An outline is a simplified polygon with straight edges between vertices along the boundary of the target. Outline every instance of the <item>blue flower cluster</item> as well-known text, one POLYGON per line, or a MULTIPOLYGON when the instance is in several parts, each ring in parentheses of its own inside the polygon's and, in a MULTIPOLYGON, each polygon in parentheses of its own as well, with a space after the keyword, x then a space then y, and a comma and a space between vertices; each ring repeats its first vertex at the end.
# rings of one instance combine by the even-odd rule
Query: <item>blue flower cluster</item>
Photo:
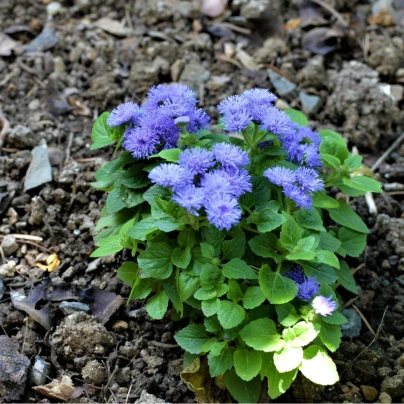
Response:
POLYGON ((272 168, 267 169, 263 174, 270 182, 282 188, 283 192, 286 196, 294 201, 296 205, 304 209, 309 209, 312 205, 311 194, 314 192, 320 191, 324 189, 324 183, 315 170, 311 168, 304 167, 300 167, 294 170, 285 167, 277 166, 272 168))
POLYGON ((124 135, 123 147, 130 152, 136 158, 145 158, 155 153, 161 149, 173 148, 177 147, 181 126, 185 126, 188 132, 195 133, 209 126, 210 119, 204 110, 196 107, 197 101, 193 92, 187 85, 176 84, 168 86, 160 85, 150 88, 147 101, 140 107, 136 103, 129 102, 122 104, 113 110, 106 123, 111 127, 118 126, 124 124, 128 125, 124 135))
POLYGON ((302 300, 308 302, 312 297, 318 293, 320 288, 320 284, 316 282, 316 277, 306 277, 301 267, 299 266, 295 266, 286 272, 281 275, 288 277, 294 281, 298 287, 297 297, 302 300))
POLYGON ((218 143, 209 151, 205 149, 195 148, 187 149, 180 155, 178 164, 162 164, 152 170, 149 174, 151 181, 159 185, 173 188, 173 200, 195 216, 199 216, 198 210, 204 208, 209 222, 219 229, 229 229, 240 221, 242 213, 238 203, 238 198, 243 194, 252 190, 251 177, 243 167, 250 163, 247 153, 237 146, 225 143, 218 143))

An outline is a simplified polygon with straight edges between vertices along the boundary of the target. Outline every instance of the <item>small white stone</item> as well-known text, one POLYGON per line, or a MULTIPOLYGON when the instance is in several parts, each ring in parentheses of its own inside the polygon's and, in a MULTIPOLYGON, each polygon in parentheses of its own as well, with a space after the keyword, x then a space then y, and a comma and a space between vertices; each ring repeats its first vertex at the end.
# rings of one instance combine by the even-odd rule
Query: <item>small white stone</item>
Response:
POLYGON ((54 16, 60 13, 62 9, 62 7, 60 3, 58 2, 52 2, 47 5, 46 9, 49 16, 54 16))

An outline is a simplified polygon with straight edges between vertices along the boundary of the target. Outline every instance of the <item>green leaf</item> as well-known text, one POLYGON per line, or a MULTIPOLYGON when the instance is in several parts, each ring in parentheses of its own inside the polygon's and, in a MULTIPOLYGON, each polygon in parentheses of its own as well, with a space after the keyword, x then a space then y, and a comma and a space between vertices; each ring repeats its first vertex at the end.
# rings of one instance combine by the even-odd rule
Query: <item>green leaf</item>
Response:
POLYGON ((342 192, 346 195, 353 197, 356 197, 365 195, 366 192, 364 191, 358 190, 354 188, 352 188, 343 184, 342 181, 335 181, 332 185, 336 186, 336 187, 340 188, 341 192, 342 192))
POLYGON ((245 310, 239 305, 233 302, 226 300, 221 300, 219 306, 217 314, 219 322, 224 329, 229 329, 235 327, 240 324, 241 324, 245 317, 245 310))
POLYGON ((313 206, 317 208, 321 208, 328 209, 338 208, 339 205, 337 200, 327 195, 325 191, 319 191, 321 192, 316 192, 312 194, 312 198, 313 206))
POLYGON ((286 222, 282 226, 280 234, 280 241, 282 244, 282 246, 290 251, 292 251, 297 244, 301 237, 300 229, 296 222, 292 217, 288 215, 289 216, 286 222))
POLYGON ((243 293, 237 281, 231 278, 228 282, 228 289, 227 298, 237 303, 243 298, 243 293))
POLYGON ((171 193, 169 189, 156 184, 152 186, 143 194, 143 198, 150 204, 152 204, 153 200, 157 197, 162 198, 171 196, 171 193))
POLYGON ((348 256, 354 257, 358 257, 364 250, 366 246, 366 234, 360 233, 345 227, 341 227, 338 232, 338 238, 341 242, 341 247, 348 256))
POLYGON ((363 160, 362 156, 358 155, 350 155, 344 162, 350 170, 354 170, 360 168, 362 164, 362 160, 363 160))
POLYGON ((321 137, 323 138, 328 137, 336 140, 341 142, 345 142, 344 138, 338 133, 332 130, 328 129, 323 129, 318 132, 321 137))
POLYGON ((300 321, 291 328, 285 328, 282 334, 284 339, 290 346, 295 347, 301 347, 307 345, 317 337, 318 333, 314 327, 312 323, 308 323, 304 321, 300 321))
POLYGON ((146 240, 147 236, 152 233, 156 232, 159 229, 155 226, 155 222, 154 219, 150 216, 141 220, 132 227, 129 231, 128 235, 132 238, 138 240, 146 240))
POLYGON ((174 163, 178 162, 179 156, 182 152, 182 150, 180 149, 175 148, 171 149, 165 149, 156 154, 149 157, 151 158, 159 157, 169 162, 174 162, 174 163))
POLYGON ((306 276, 315 277, 318 282, 323 282, 331 284, 337 280, 338 276, 335 270, 331 266, 324 264, 317 263, 311 262, 300 262, 300 264, 304 270, 306 276))
POLYGON ((258 230, 263 233, 269 232, 277 228, 283 224, 286 220, 284 216, 278 213, 271 209, 267 209, 260 210, 255 221, 257 225, 258 230))
POLYGON ((267 298, 271 304, 281 304, 286 303, 290 301, 296 296, 298 289, 294 281, 286 277, 284 277, 279 273, 272 272, 268 265, 264 265, 259 272, 259 283, 261 287, 264 294, 267 298))
POLYGON ((114 254, 122 250, 123 248, 119 234, 116 234, 109 237, 101 239, 98 244, 98 248, 89 256, 93 258, 97 257, 101 257, 114 254))
POLYGON ((255 202, 255 206, 256 205, 262 204, 268 202, 271 198, 271 186, 269 181, 266 177, 260 176, 262 177, 257 177, 253 176, 251 180, 252 182, 253 187, 252 191, 255 202))
POLYGON ((176 248, 172 251, 171 258, 173 264, 179 268, 186 269, 190 263, 191 259, 192 259, 192 255, 190 247, 187 247, 183 250, 179 248, 176 248))
POLYGON ((331 266, 338 269, 340 268, 339 260, 335 254, 329 251, 325 250, 316 250, 315 253, 315 257, 314 262, 330 265, 331 266))
POLYGON ((331 168, 338 170, 341 168, 341 162, 339 158, 334 156, 330 154, 321 154, 321 157, 325 166, 331 168))
POLYGON ((222 273, 226 277, 230 279, 257 279, 258 277, 254 270, 242 260, 238 259, 239 258, 234 258, 227 263, 223 265, 222 273))
POLYGON ((331 219, 340 224, 346 227, 359 232, 364 233, 369 233, 369 230, 366 225, 360 217, 354 212, 352 208, 343 201, 339 199, 338 203, 340 207, 333 209, 328 209, 331 219))
POLYGON ((164 290, 161 290, 153 296, 148 299, 146 305, 146 310, 148 314, 151 318, 159 320, 163 318, 167 310, 169 300, 168 296, 164 290))
POLYGON ((217 298, 212 298, 214 299, 204 300, 203 299, 201 306, 203 314, 207 317, 214 316, 212 315, 216 314, 219 307, 220 300, 217 298))
POLYGON ((299 366, 302 361, 303 357, 303 349, 300 347, 293 347, 287 344, 282 348, 282 350, 274 353, 274 363, 278 371, 278 372, 282 373, 289 372, 295 369, 299 366))
POLYGON ((323 222, 320 215, 316 209, 302 209, 295 212, 294 216, 299 226, 310 229, 316 230, 321 232, 325 232, 325 229, 323 225, 323 222))
POLYGON ((320 385, 331 385, 336 383, 339 379, 338 373, 335 364, 327 354, 324 349, 316 345, 312 345, 304 350, 303 359, 300 369, 304 376, 313 382, 320 385))
POLYGON ((174 338, 180 347, 189 352, 194 354, 198 354, 202 352, 202 347, 209 339, 208 335, 203 324, 191 324, 186 327, 175 334, 174 338))
POLYGON ((254 308, 259 306, 264 302, 266 298, 263 293, 260 287, 258 286, 251 286, 246 289, 246 290, 243 297, 243 305, 245 309, 254 309, 254 308))
POLYGON ((305 114, 298 110, 294 109, 287 109, 283 111, 288 115, 292 122, 294 122, 301 126, 308 126, 308 120, 305 114))
POLYGON ((240 378, 236 373, 234 369, 232 369, 224 374, 224 382, 226 387, 232 396, 237 402, 242 403, 257 403, 259 399, 261 392, 261 381, 259 375, 249 381, 245 381, 240 378))
POLYGON ((219 230, 215 227, 211 225, 212 226, 205 227, 203 228, 201 233, 202 233, 203 240, 207 243, 213 246, 215 251, 213 256, 217 256, 220 255, 223 241, 225 236, 224 232, 219 230))
POLYGON ((117 273, 118 278, 123 282, 124 282, 132 286, 137 278, 138 270, 138 266, 133 262, 128 261, 124 263, 118 268, 117 273))
POLYGON ((183 314, 184 306, 179 294, 178 280, 180 272, 181 271, 177 268, 175 273, 172 274, 169 279, 162 283, 163 288, 176 311, 182 315, 183 314))
POLYGON ((240 331, 239 335, 247 345, 255 349, 260 351, 269 352, 276 351, 282 348, 283 342, 280 336, 277 332, 275 323, 271 319, 267 318, 261 318, 256 320, 252 321, 248 324, 240 331))
POLYGON ((211 354, 208 355, 208 361, 209 371, 212 378, 217 376, 223 373, 232 368, 233 364, 233 350, 228 346, 221 351, 219 355, 215 356, 211 354))
POLYGON ((381 184, 377 181, 371 178, 364 176, 355 176, 357 177, 347 178, 343 178, 342 180, 345 185, 353 188, 356 189, 367 192, 380 193, 382 192, 381 184))
POLYGON ((353 276, 349 266, 348 265, 345 261, 341 261, 340 264, 340 269, 338 273, 338 282, 346 289, 355 294, 358 294, 358 291, 355 280, 353 276))
POLYGON ((273 361, 272 354, 263 354, 263 364, 260 372, 262 377, 266 376, 268 379, 268 394, 271 399, 275 399, 287 391, 295 379, 297 375, 298 370, 296 369, 289 372, 282 373, 278 372, 273 361))
POLYGON ((108 194, 106 202, 106 208, 109 214, 114 213, 115 213, 121 210, 126 207, 124 200, 124 192, 122 188, 123 187, 116 187, 108 194))
POLYGON ((242 258, 245 252, 246 244, 246 238, 244 232, 240 231, 234 236, 232 240, 223 241, 222 246, 222 250, 223 254, 222 258, 225 260, 230 260, 234 258, 242 258))
POLYGON ((340 240, 339 240, 328 232, 321 232, 320 234, 320 238, 319 247, 323 250, 327 250, 331 252, 335 252, 340 248, 341 244, 340 240))
POLYGON ((275 262, 279 262, 282 256, 275 251, 276 245, 278 240, 275 235, 270 233, 254 236, 248 243, 251 249, 256 255, 267 258, 271 258, 275 260, 275 262))
POLYGON ((152 291, 152 284, 150 279, 148 277, 147 279, 137 278, 134 283, 130 294, 128 298, 128 302, 127 302, 129 305, 130 300, 135 299, 143 299, 147 297, 152 291))
POLYGON ((210 354, 213 356, 219 356, 222 350, 227 346, 227 342, 225 341, 217 341, 217 339, 215 338, 213 338, 211 343, 205 343, 204 346, 204 351, 206 352, 210 351, 210 354))
POLYGON ((216 315, 215 317, 205 318, 204 320, 204 324, 206 331, 214 333, 220 332, 221 328, 219 321, 218 322, 216 315))
POLYGON ((150 181, 143 170, 143 165, 136 164, 138 165, 134 165, 127 169, 125 171, 121 177, 120 182, 127 187, 133 189, 137 189, 142 188, 150 184, 150 181))
POLYGON ((200 285, 200 281, 199 277, 194 277, 187 274, 183 272, 181 272, 179 276, 178 282, 179 294, 181 301, 185 301, 193 295, 198 289, 200 285))
POLYGON ((171 275, 173 268, 171 261, 171 247, 166 243, 154 243, 148 246, 146 250, 140 253, 137 260, 139 266, 145 273, 151 277, 159 279, 166 279, 171 275))
POLYGON ((181 223, 177 222, 175 218, 171 217, 164 217, 164 218, 156 220, 155 223, 156 227, 160 230, 167 233, 175 230, 179 230, 183 225, 181 223))
POLYGON ((300 316, 298 315, 294 306, 290 303, 286 303, 281 305, 276 305, 275 308, 278 318, 279 323, 285 327, 289 327, 294 325, 295 324, 300 320, 300 316))
POLYGON ((297 261, 301 260, 308 261, 312 261, 315 257, 316 256, 315 252, 306 252, 302 251, 304 252, 295 253, 291 253, 287 255, 286 254, 286 259, 287 259, 291 261, 297 261))
POLYGON ((337 312, 333 312, 331 315, 325 316, 322 317, 322 321, 328 324, 335 325, 341 325, 347 323, 348 320, 340 313, 336 311, 337 312))
POLYGON ((222 273, 220 269, 215 265, 211 264, 207 263, 209 264, 206 264, 202 267, 200 276, 201 284, 202 288, 208 290, 215 288, 221 281, 222 279, 222 273))
POLYGON ((178 243, 180 246, 193 248, 195 246, 196 242, 195 237, 195 233, 193 230, 186 228, 180 232, 177 239, 178 243))
POLYGON ((323 138, 319 148, 321 155, 327 154, 336 157, 343 163, 349 155, 349 152, 345 141, 341 138, 342 140, 328 136, 323 138))
POLYGON ((319 336, 324 345, 332 352, 335 352, 339 348, 341 341, 342 334, 341 331, 341 327, 338 325, 323 324, 321 326, 319 336))
POLYGON ((93 142, 89 149, 92 150, 104 147, 110 145, 114 143, 114 139, 112 136, 113 130, 108 126, 106 122, 109 116, 109 112, 104 112, 96 120, 92 129, 91 138, 93 142))
POLYGON ((207 243, 200 243, 201 250, 203 258, 204 257, 210 259, 214 258, 215 254, 215 250, 213 246, 207 243))
POLYGON ((262 362, 261 354, 257 351, 244 349, 237 349, 234 353, 234 367, 238 376, 242 379, 246 381, 250 381, 256 376, 257 376, 261 368, 262 362))

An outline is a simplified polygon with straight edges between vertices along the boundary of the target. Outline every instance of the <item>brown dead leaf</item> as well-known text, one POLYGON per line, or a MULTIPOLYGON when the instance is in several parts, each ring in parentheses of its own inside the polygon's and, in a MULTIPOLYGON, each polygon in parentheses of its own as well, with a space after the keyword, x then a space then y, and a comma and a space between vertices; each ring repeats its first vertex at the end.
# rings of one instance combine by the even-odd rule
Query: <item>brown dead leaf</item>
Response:
POLYGON ((52 272, 56 270, 59 266, 60 264, 60 260, 55 252, 54 254, 49 255, 46 260, 46 266, 45 264, 37 263, 36 265, 44 271, 52 272))
POLYGON ((383 8, 375 15, 373 15, 368 18, 368 22, 372 25, 376 25, 386 27, 390 27, 395 25, 395 23, 393 17, 388 10, 387 10, 383 8))
POLYGON ((73 113, 80 116, 91 116, 91 112, 89 108, 82 102, 77 99, 73 96, 69 96, 68 99, 69 104, 74 108, 74 109, 73 113))
POLYGON ((284 29, 286 30, 290 30, 295 29, 299 27, 301 23, 301 18, 295 18, 287 21, 284 25, 284 29))
POLYGON ((114 35, 118 37, 125 37, 132 33, 132 30, 126 27, 120 22, 112 19, 108 17, 103 17, 95 22, 95 26, 110 34, 114 35))
POLYGON ((61 380, 55 379, 50 383, 46 385, 40 386, 32 387, 35 391, 47 397, 64 401, 68 401, 75 389, 72 380, 69 376, 63 375, 61 380))
POLYGON ((200 9, 201 13, 207 16, 212 18, 220 16, 224 11, 226 8, 228 1, 229 0, 200 0, 200 9))
POLYGON ((23 49, 23 45, 17 41, 16 41, 7 35, 1 32, 0 33, 0 56, 10 56, 13 54, 11 53, 17 54, 17 55, 22 53, 23 49))

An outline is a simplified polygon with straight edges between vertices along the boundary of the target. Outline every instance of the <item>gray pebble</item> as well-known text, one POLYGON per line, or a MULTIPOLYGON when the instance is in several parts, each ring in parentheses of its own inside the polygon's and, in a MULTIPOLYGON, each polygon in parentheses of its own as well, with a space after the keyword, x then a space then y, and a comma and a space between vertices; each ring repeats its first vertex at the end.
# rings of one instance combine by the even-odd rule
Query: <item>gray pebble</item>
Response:
POLYGON ((81 312, 90 313, 90 307, 86 304, 78 302, 71 302, 63 301, 59 306, 60 309, 65 315, 69 315, 75 312, 81 312))
POLYGON ((13 236, 9 235, 6 235, 3 240, 1 244, 1 246, 5 255, 7 257, 11 255, 18 250, 18 244, 16 240, 13 236))
POLYGON ((341 326, 342 336, 348 338, 356 337, 360 335, 360 333, 362 325, 362 321, 360 317, 357 312, 353 309, 346 309, 342 311, 342 313, 348 320, 349 321, 341 326))
POLYGON ((35 362, 31 370, 30 371, 30 376, 31 384, 35 386, 40 386, 45 384, 49 373, 50 367, 50 365, 46 362, 39 356, 35 356, 35 362))

